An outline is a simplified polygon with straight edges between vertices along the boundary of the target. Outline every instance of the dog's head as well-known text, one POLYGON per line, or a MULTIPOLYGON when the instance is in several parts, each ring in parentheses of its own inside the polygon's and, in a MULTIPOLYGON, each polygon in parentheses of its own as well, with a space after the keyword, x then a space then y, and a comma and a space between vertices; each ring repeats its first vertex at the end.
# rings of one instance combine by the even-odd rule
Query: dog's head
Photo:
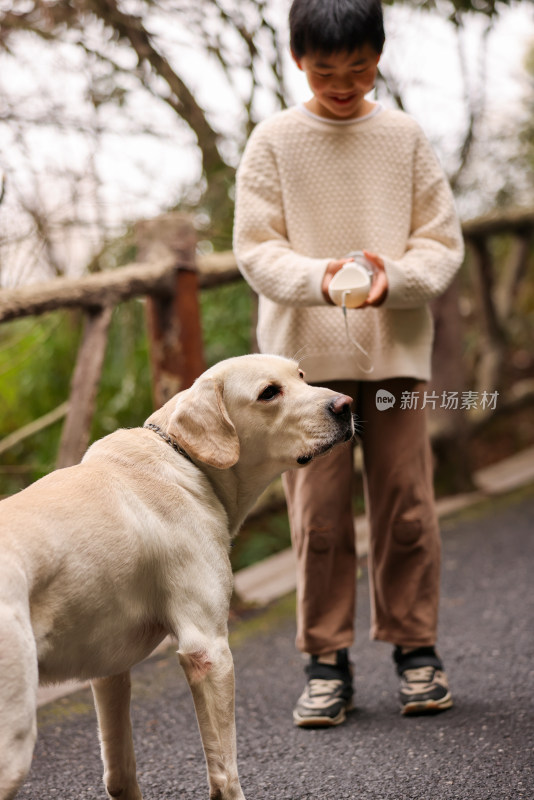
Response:
POLYGON ((190 388, 178 394, 150 419, 157 422, 195 459, 219 469, 229 468, 238 463, 252 467, 263 462, 281 471, 305 464, 340 442, 350 439, 354 432, 350 397, 337 394, 328 389, 309 386, 304 379, 304 374, 295 361, 276 356, 250 355, 225 360, 203 373, 190 388))

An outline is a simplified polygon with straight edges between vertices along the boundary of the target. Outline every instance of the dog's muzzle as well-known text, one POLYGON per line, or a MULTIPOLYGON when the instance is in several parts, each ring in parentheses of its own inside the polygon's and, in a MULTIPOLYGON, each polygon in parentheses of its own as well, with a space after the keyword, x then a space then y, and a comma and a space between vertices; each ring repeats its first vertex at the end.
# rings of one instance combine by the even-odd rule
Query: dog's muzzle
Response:
POLYGON ((324 448, 317 452, 299 457, 296 462, 301 465, 308 464, 315 456, 328 451, 335 444, 341 441, 349 441, 352 437, 354 433, 352 410, 352 397, 341 394, 335 396, 328 405, 328 412, 334 416, 339 428, 339 435, 330 443, 324 448))

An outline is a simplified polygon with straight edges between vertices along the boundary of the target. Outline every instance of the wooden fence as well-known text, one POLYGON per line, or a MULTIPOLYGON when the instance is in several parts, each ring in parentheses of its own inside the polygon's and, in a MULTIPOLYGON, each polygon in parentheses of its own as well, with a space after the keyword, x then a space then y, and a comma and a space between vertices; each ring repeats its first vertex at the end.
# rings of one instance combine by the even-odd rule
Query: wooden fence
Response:
POLYGON ((113 310, 118 303, 137 297, 146 297, 146 319, 150 353, 154 406, 159 407, 177 392, 189 385, 205 369, 198 295, 198 289, 237 280, 239 276, 233 257, 223 254, 201 259, 196 256, 196 236, 190 220, 182 215, 170 214, 137 225, 135 231, 139 262, 115 270, 88 275, 78 279, 60 278, 45 283, 7 290, 0 292, 0 322, 42 314, 56 309, 79 308, 84 313, 84 331, 78 351, 68 400, 58 408, 0 442, 0 454, 26 437, 65 416, 56 465, 62 467, 78 463, 87 448, 113 310))
MULTIPOLYGON (((0 442, 0 454, 19 441, 65 416, 57 461, 58 468, 78 462, 86 449, 98 390, 112 313, 118 303, 136 297, 146 297, 146 319, 150 350, 154 405, 158 407, 179 390, 188 386, 205 369, 198 295, 199 290, 239 280, 240 276, 232 252, 200 256, 196 254, 196 236, 190 219, 178 214, 167 214, 154 220, 138 223, 135 232, 139 261, 115 270, 88 275, 78 279, 60 278, 49 282, 0 292, 0 322, 35 315, 62 308, 80 308, 84 314, 84 331, 73 374, 69 399, 58 408, 0 442)), ((480 361, 482 365, 481 385, 488 391, 498 384, 506 343, 506 322, 531 258, 534 235, 534 208, 493 215, 466 223, 463 228, 465 239, 472 253, 480 303, 479 312, 485 343, 480 361), (513 238, 509 264, 498 282, 492 255, 491 238, 504 234, 513 238)), ((457 294, 454 290, 435 306, 438 368, 438 380, 456 379, 462 371, 462 350, 458 320, 457 294)), ((457 413, 453 426, 457 433, 461 421, 457 413)))

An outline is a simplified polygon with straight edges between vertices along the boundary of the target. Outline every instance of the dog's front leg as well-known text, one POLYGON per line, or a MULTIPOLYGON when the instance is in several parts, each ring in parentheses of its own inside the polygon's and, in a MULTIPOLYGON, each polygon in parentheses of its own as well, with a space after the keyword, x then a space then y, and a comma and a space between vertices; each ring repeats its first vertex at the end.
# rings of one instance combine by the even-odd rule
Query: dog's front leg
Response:
POLYGON ((179 651, 180 662, 185 672, 193 697, 207 765, 210 794, 210 800, 245 800, 239 781, 237 769, 234 694, 234 671, 232 655, 226 639, 220 637, 213 644, 186 652, 179 651))
MULTIPOLYGON (((10 800, 15 797, 18 789, 29 771, 37 732, 36 711, 36 698, 38 674, 36 646, 29 618, 28 603, 13 601, 9 604, 0 596, 0 800, 10 800)), ((11 574, 0 575, 1 593, 7 597, 9 590, 16 598, 15 577, 17 573, 14 568, 11 574)))
POLYGON ((104 766, 104 782, 109 797, 124 800, 143 800, 136 778, 136 765, 133 744, 130 710, 131 684, 129 671, 114 676, 92 680, 91 684, 97 713, 102 758, 104 766))

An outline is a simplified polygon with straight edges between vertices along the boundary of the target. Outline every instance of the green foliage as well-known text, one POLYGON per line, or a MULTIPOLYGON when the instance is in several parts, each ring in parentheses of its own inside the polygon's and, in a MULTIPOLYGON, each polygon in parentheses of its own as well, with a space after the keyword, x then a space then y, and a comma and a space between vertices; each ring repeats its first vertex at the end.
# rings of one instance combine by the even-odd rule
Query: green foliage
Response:
MULTIPOLYGON (((39 318, 17 320, 0 326, 0 439, 53 410, 68 399, 71 379, 82 331, 83 315, 77 312, 55 312, 39 318)), ((91 435, 92 442, 120 427, 140 426, 153 409, 151 380, 143 301, 133 300, 116 307, 112 320, 91 435)), ((244 281, 203 292, 200 300, 207 361, 210 365, 224 358, 249 352, 252 309, 252 296, 244 281)), ((6 495, 16 491, 52 470, 56 461, 62 425, 60 421, 27 439, 0 456, 0 495, 6 495)))
POLYGON ((287 512, 285 509, 280 511, 267 514, 248 520, 244 525, 235 541, 231 554, 231 561, 234 571, 250 565, 291 546, 291 539, 287 512))
MULTIPOLYGON (((81 328, 78 315, 71 312, 56 312, 40 318, 18 320, 0 325, 0 439, 19 429, 52 410, 67 399, 72 369, 74 365, 81 328)), ((56 423, 1 455, 2 469, 0 473, 0 494, 9 494, 53 469, 62 424, 56 423)))
POLYGON ((110 433, 120 427, 135 427, 141 425, 153 410, 150 368, 145 320, 144 302, 138 300, 132 300, 115 307, 109 334, 108 343, 91 434, 92 441, 110 433))
MULTIPOLYGON (((68 399, 78 346, 81 338, 83 316, 77 312, 55 312, 40 318, 19 320, 0 326, 0 395, 1 399, 0 439, 54 409, 68 399)), ((131 301, 116 308, 110 329, 106 357, 92 430, 92 441, 120 427, 138 426, 150 413, 152 404, 143 308, 139 301, 131 301)), ((25 440, 2 455, 0 471, 0 495, 12 493, 52 470, 55 466, 62 425, 60 421, 25 440)))
POLYGON ((253 314, 253 298, 250 290, 244 281, 234 283, 204 291, 201 295, 201 310, 205 353, 206 361, 209 366, 225 358, 246 354, 250 352, 253 314))

